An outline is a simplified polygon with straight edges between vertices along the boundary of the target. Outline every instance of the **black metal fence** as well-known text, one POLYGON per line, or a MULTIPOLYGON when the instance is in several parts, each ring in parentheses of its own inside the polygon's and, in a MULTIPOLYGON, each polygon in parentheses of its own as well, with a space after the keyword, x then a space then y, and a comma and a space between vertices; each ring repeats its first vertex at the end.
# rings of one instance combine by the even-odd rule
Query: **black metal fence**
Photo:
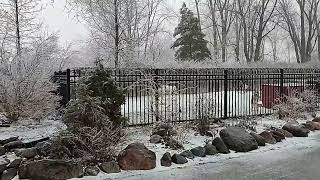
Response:
MULTIPOLYGON (((302 91, 308 88, 319 90, 320 74, 320 70, 316 69, 220 69, 215 69, 125 69, 109 70, 117 85, 127 90, 126 97, 126 103, 122 106, 121 111, 122 115, 129 119, 129 125, 140 125, 151 124, 160 120, 167 120, 175 122, 188 121, 196 120, 201 118, 220 119, 258 115, 265 115, 274 113, 273 105, 277 103, 280 98, 293 92, 302 91)), ((91 69, 81 69, 55 73, 55 77, 61 80, 60 84, 67 86, 61 89, 60 93, 67 102, 78 97, 76 91, 80 77, 87 76, 91 74, 91 69)))

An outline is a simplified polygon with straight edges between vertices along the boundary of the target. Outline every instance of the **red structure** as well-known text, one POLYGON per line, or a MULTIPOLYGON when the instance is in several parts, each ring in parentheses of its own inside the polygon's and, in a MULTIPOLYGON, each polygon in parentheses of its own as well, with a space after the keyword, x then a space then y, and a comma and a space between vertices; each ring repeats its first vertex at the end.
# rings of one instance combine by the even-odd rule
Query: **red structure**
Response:
MULTIPOLYGON (((276 104, 279 99, 280 101, 280 84, 263 84, 262 87, 262 99, 263 107, 268 108, 268 109, 272 108, 274 104, 276 104)), ((297 93, 302 92, 304 91, 304 87, 302 84, 298 83, 284 83, 283 86, 283 95, 286 96, 292 95, 292 93, 297 93)))

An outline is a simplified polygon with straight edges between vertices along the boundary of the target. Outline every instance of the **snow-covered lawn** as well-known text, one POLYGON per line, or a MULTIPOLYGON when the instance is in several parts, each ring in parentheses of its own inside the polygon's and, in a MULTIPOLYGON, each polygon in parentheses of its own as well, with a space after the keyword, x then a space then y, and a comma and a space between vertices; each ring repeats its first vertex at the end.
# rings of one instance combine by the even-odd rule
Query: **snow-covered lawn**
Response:
MULTIPOLYGON (((191 94, 168 94, 160 95, 159 102, 159 114, 167 119, 177 118, 179 120, 190 120, 197 119, 197 107, 196 103, 205 101, 213 105, 209 113, 211 118, 220 118, 224 116, 224 92, 209 92, 211 93, 191 94)), ((227 99, 228 109, 228 117, 239 116, 253 115, 264 114, 269 114, 274 112, 274 110, 261 107, 261 101, 253 101, 255 91, 228 91, 227 99)), ((137 97, 126 97, 126 101, 124 105, 122 105, 121 110, 121 114, 129 119, 129 124, 139 124, 148 123, 148 121, 155 121, 154 111, 155 113, 155 102, 154 97, 150 96, 139 96, 137 97)))

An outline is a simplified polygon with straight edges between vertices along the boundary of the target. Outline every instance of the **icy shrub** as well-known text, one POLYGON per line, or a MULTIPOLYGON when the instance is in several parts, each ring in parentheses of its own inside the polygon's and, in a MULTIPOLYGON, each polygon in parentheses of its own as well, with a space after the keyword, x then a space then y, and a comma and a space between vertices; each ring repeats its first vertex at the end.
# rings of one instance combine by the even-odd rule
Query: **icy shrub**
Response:
POLYGON ((300 93, 299 93, 295 91, 291 93, 290 94, 289 96, 285 96, 283 101, 282 101, 274 107, 276 108, 276 109, 280 119, 287 118, 292 119, 303 118, 305 117, 305 113, 313 113, 317 110, 319 101, 318 97, 314 91, 310 90, 306 90, 300 93))
POLYGON ((52 36, 34 42, 27 48, 23 49, 19 57, 15 54, 7 53, 3 47, 0 47, 0 112, 4 113, 12 121, 16 121, 23 118, 29 118, 38 120, 40 119, 57 109, 59 97, 54 94, 57 88, 55 84, 50 81, 50 77, 53 73, 54 67, 57 60, 58 53, 57 46, 57 41, 56 37, 52 35, 52 36))
POLYGON ((117 86, 116 85, 114 81, 111 77, 107 70, 106 71, 100 63, 96 69, 92 76, 88 78, 85 82, 85 83, 88 87, 89 92, 89 96, 97 98, 100 102, 100 106, 102 107, 105 112, 105 113, 114 124, 114 125, 118 125, 118 126, 123 124, 127 121, 126 120, 125 118, 121 116, 121 105, 125 103, 125 90, 117 86))
POLYGON ((68 133, 62 133, 55 141, 55 145, 53 147, 58 149, 52 150, 53 157, 57 156, 59 158, 79 158, 86 157, 83 155, 90 155, 88 157, 93 157, 94 161, 100 162, 112 159, 115 154, 115 148, 124 135, 119 124, 114 125, 113 121, 109 117, 108 113, 102 105, 104 105, 101 98, 91 96, 92 92, 86 84, 82 84, 79 91, 79 98, 70 102, 66 109, 64 120, 68 128, 67 129, 68 133), (62 150, 67 152, 65 153, 59 154, 62 150), (53 152, 57 151, 57 153, 53 152))

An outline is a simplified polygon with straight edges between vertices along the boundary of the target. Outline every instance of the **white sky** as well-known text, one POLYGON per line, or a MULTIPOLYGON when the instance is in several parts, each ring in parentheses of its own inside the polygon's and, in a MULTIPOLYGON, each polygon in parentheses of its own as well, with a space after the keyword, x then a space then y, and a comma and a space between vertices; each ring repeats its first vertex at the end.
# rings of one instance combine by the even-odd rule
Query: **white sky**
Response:
MULTIPOLYGON (((85 24, 80 22, 71 15, 66 12, 65 7, 66 0, 55 0, 55 3, 50 3, 54 0, 42 0, 49 4, 46 7, 42 14, 43 20, 45 25, 50 32, 58 31, 60 36, 60 40, 62 43, 78 41, 79 40, 85 40, 87 37, 88 32, 86 27, 85 24)), ((173 7, 177 12, 184 1, 193 1, 191 0, 167 0, 168 6, 173 7)))

